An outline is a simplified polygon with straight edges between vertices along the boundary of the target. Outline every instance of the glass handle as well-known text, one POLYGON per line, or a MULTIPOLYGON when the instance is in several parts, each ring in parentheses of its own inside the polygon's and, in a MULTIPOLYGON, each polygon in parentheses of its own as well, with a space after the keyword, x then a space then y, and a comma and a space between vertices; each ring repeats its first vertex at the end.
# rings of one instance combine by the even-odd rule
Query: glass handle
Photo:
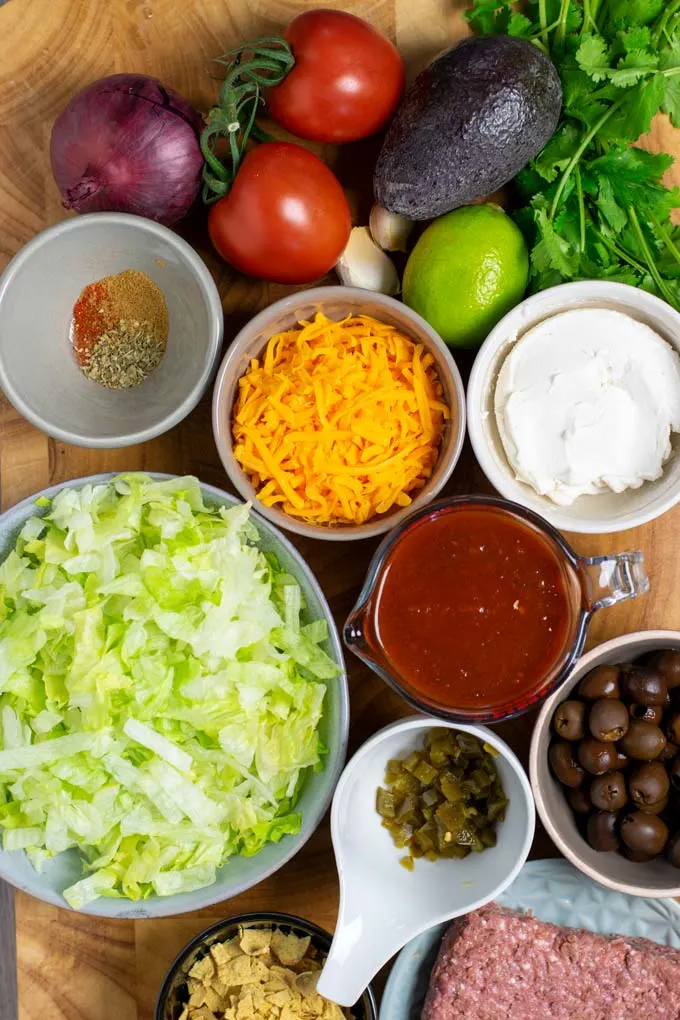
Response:
POLYGON ((644 565, 644 554, 640 551, 632 551, 609 556, 579 557, 586 585, 586 590, 591 612, 649 592, 650 584, 644 565))

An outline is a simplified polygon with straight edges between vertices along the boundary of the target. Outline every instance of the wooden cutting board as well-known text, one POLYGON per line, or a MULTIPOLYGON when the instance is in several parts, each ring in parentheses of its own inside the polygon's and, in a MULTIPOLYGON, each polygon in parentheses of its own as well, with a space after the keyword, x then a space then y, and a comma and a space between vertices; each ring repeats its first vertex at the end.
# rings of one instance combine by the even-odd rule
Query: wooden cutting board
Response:
MULTIPOLYGON (((50 171, 48 152, 51 124, 73 93, 100 76, 123 71, 149 72, 187 96, 201 110, 215 98, 217 69, 212 59, 244 40, 279 31, 297 12, 314 5, 300 0, 11 0, 0 8, 0 269, 35 233, 65 217, 50 171)), ((145 922, 96 920, 51 907, 23 895, 16 895, 20 1020, 151 1020, 155 998, 168 965, 187 939, 214 920, 248 909, 276 909, 304 915, 331 930, 335 923, 338 889, 328 829, 325 824, 299 855, 279 873, 241 897, 194 915, 145 922)), ((165 436, 143 446, 117 451, 82 450, 51 440, 27 424, 0 396, 0 489, 3 509, 46 485, 101 471, 140 469, 196 474, 205 482, 228 488, 211 437, 208 396, 190 418, 165 436)), ((656 627, 680 628, 680 587, 676 552, 680 545, 680 508, 645 528, 615 536, 576 536, 572 542, 579 553, 592 554, 639 547, 644 550, 653 585, 651 595, 599 614, 590 633, 591 643, 631 630, 656 627)), ((396 41, 413 73, 465 31, 459 9, 447 0, 324 0, 324 5, 350 10, 369 19, 396 41)), ((203 215, 197 214, 182 229, 202 254, 218 282, 225 308, 227 344, 248 317, 288 291, 284 288, 238 277, 218 260, 208 244, 203 215)), ((297 541, 320 580, 339 623, 353 603, 375 543, 345 545, 297 541)), ((407 712, 404 705, 371 673, 350 657, 353 748, 384 724, 407 712)), ((335 152, 327 147, 316 147, 334 166, 348 192, 358 222, 366 222, 376 141, 369 141, 335 152)), ((467 448, 447 492, 462 493, 488 489, 467 448)), ((499 729, 525 758, 533 718, 529 715, 499 729)), ((647 145, 680 154, 680 143, 666 122, 659 120, 647 145)), ((537 835, 533 856, 548 856, 556 852, 543 833, 537 835)), ((0 1002, 0 1020, 10 1019, 0 1002)))

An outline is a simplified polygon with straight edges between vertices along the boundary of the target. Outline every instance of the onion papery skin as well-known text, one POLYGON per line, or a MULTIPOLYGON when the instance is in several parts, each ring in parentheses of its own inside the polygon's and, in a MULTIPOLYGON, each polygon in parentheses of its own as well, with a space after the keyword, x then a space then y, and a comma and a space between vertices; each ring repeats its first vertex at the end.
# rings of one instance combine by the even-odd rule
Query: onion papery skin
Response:
POLYGON ((154 78, 145 75, 117 74, 96 81, 75 96, 55 121, 51 138, 51 161, 53 173, 65 207, 83 213, 110 211, 133 213, 170 226, 188 213, 199 192, 203 163, 199 140, 203 118, 183 97, 154 78))

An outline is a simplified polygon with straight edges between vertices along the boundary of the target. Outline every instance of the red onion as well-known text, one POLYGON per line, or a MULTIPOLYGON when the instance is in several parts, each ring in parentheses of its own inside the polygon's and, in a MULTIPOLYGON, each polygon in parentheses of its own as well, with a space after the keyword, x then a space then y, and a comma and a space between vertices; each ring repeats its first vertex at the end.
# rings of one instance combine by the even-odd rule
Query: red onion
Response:
POLYGON ((201 117, 179 93, 164 87, 158 80, 144 75, 117 74, 95 82, 74 97, 55 122, 51 138, 51 160, 53 173, 65 206, 81 213, 100 211, 128 212, 147 217, 168 225, 174 223, 187 213, 199 191, 203 161, 198 138, 204 123, 201 117))

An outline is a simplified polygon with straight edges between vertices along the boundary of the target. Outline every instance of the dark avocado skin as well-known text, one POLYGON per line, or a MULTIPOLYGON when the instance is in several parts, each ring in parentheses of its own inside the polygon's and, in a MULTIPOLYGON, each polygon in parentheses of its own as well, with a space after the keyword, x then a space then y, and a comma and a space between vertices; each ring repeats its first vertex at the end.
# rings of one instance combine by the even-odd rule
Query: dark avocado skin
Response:
POLYGON ((375 170, 374 191, 378 204, 414 220, 429 219, 489 195, 512 179, 543 147, 555 131, 561 109, 562 91, 557 71, 551 61, 532 43, 506 36, 469 38, 440 56, 418 76, 404 98, 387 133, 375 170))

